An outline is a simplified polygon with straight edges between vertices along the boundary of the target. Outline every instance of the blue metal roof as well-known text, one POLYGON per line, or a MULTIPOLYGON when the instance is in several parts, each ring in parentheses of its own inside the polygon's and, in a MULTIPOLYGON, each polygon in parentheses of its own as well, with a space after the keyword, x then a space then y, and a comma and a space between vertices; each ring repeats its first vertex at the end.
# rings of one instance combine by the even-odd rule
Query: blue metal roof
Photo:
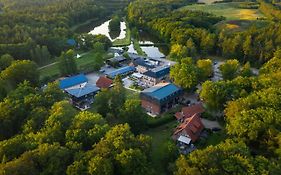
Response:
POLYGON ((87 83, 84 87, 79 87, 74 89, 70 89, 66 90, 67 93, 78 98, 82 97, 89 94, 97 92, 101 89, 99 88, 98 87, 87 83))
POLYGON ((61 89, 65 89, 79 84, 87 82, 88 80, 84 74, 78 74, 80 75, 73 76, 59 81, 59 85, 61 89))
POLYGON ((169 66, 166 66, 162 67, 158 67, 148 71, 144 73, 144 75, 155 78, 160 78, 165 76, 169 74, 170 70, 170 67, 169 66))
POLYGON ((156 85, 150 88, 144 90, 142 93, 146 94, 146 95, 151 97, 160 101, 176 93, 181 91, 181 89, 175 85, 171 83, 163 83, 156 85))
POLYGON ((131 66, 127 66, 116 70, 106 74, 111 78, 114 78, 118 75, 120 75, 135 71, 135 67, 131 66))

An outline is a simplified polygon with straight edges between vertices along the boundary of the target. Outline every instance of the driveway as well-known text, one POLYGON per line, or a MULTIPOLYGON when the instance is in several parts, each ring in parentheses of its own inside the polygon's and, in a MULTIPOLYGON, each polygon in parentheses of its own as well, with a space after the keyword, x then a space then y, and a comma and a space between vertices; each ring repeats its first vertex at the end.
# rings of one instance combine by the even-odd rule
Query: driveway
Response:
POLYGON ((214 128, 222 128, 218 122, 217 121, 213 121, 206 119, 202 118, 201 120, 203 124, 205 127, 205 128, 209 129, 214 128))

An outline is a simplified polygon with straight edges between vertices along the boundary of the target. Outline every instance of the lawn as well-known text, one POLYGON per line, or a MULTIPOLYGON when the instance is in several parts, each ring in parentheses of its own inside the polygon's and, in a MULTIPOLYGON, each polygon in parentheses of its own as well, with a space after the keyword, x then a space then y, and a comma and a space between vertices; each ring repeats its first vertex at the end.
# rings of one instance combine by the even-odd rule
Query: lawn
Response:
MULTIPOLYGON (((93 51, 91 51, 84 54, 81 55, 83 55, 81 58, 77 59, 75 59, 77 64, 78 70, 79 72, 83 72, 83 68, 88 65, 94 65, 96 61, 97 55, 97 53, 93 51)), ((60 73, 58 64, 56 62, 49 66, 47 66, 41 69, 39 69, 40 73, 40 78, 41 80, 47 78, 45 77, 49 77, 56 78, 60 76, 60 73)), ((113 56, 114 55, 109 55, 108 53, 104 53, 103 56, 104 59, 107 59, 113 56)))
POLYGON ((199 4, 189 5, 182 8, 182 10, 187 10, 185 9, 192 10, 198 10, 206 12, 211 13, 217 16, 223 16, 228 20, 255 20, 258 18, 264 17, 261 12, 257 9, 243 9, 238 7, 240 3, 218 3, 214 4, 199 4))
POLYGON ((158 127, 151 129, 150 129, 144 133, 144 134, 148 135, 152 137, 152 162, 153 166, 157 171, 158 174, 166 174, 165 169, 166 171, 166 167, 163 167, 163 160, 165 156, 165 143, 167 143, 167 141, 171 140, 171 136, 173 132, 174 129, 177 125, 178 124, 176 120, 175 120, 168 123, 158 127))

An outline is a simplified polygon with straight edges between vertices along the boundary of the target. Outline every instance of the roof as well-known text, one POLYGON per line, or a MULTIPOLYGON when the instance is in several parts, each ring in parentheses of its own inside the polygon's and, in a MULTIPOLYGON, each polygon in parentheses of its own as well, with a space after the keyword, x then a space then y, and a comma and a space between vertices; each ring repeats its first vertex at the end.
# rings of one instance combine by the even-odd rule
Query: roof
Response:
POLYGON ((124 74, 135 71, 135 67, 131 66, 127 66, 116 70, 106 74, 111 78, 115 78, 115 76, 124 74))
POLYGON ((78 74, 80 75, 73 76, 59 81, 59 85, 61 89, 65 89, 71 87, 87 82, 88 80, 84 74, 78 74))
POLYGON ((109 59, 106 61, 117 62, 121 62, 127 60, 124 56, 116 56, 114 57, 109 59))
POLYGON ((163 67, 158 67, 148 71, 143 74, 147 76, 149 76, 147 77, 158 78, 163 77, 169 74, 170 70, 170 66, 161 66, 163 67))
POLYGON ((197 103, 199 104, 191 105, 193 106, 183 107, 181 112, 177 112, 175 115, 175 116, 178 120, 182 118, 185 118, 190 117, 197 113, 200 114, 204 112, 205 110, 202 104, 203 103, 197 103))
POLYGON ((152 68, 156 68, 154 67, 156 66, 150 63, 148 62, 150 61, 146 61, 144 58, 141 58, 137 59, 134 61, 133 62, 134 65, 139 66, 137 65, 152 69, 152 68))
POLYGON ((109 88, 113 83, 114 82, 110 79, 104 76, 101 76, 97 81, 96 83, 97 87, 102 88, 109 88))
POLYGON ((171 95, 180 91, 181 91, 181 89, 175 85, 171 83, 160 83, 150 88, 146 89, 142 91, 142 94, 144 94, 160 101, 167 97, 171 96, 171 95))
POLYGON ((188 118, 185 119, 184 122, 179 125, 176 129, 174 133, 175 136, 183 131, 185 131, 185 133, 187 133, 193 142, 197 140, 198 139, 200 134, 204 127, 204 126, 201 121, 199 114, 194 114, 192 117, 188 118))
POLYGON ((191 141, 191 139, 185 136, 180 136, 178 139, 178 141, 182 142, 186 144, 189 144, 191 141))
POLYGON ((76 97, 79 98, 92 93, 96 92, 100 90, 101 89, 96 86, 92 85, 88 83, 87 82, 85 86, 81 85, 81 87, 71 89, 67 89, 66 92, 71 95, 76 97))

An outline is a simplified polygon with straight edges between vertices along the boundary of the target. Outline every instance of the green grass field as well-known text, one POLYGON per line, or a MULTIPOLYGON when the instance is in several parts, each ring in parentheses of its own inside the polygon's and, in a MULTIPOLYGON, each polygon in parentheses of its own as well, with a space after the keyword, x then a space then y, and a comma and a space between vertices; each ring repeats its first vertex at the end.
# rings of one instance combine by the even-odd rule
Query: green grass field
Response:
POLYGON ((206 12, 211 13, 217 16, 223 16, 227 19, 225 20, 255 20, 258 18, 264 17, 262 13, 257 9, 243 9, 238 7, 240 3, 218 3, 214 4, 206 4, 208 5, 203 4, 199 4, 189 5, 182 8, 182 10, 187 10, 185 9, 192 10, 198 10, 206 12))
MULTIPOLYGON (((75 59, 77 64, 78 70, 79 72, 84 71, 82 70, 84 66, 91 65, 95 64, 97 56, 97 54, 93 51, 92 51, 85 53, 81 58, 77 59, 75 59)), ((60 73, 59 68, 57 63, 55 63, 51 65, 38 70, 40 71, 40 78, 41 80, 47 77, 59 77, 60 73)), ((106 53, 104 55, 103 53, 103 58, 106 59, 107 59, 113 56, 114 55, 108 55, 110 54, 106 53)))

